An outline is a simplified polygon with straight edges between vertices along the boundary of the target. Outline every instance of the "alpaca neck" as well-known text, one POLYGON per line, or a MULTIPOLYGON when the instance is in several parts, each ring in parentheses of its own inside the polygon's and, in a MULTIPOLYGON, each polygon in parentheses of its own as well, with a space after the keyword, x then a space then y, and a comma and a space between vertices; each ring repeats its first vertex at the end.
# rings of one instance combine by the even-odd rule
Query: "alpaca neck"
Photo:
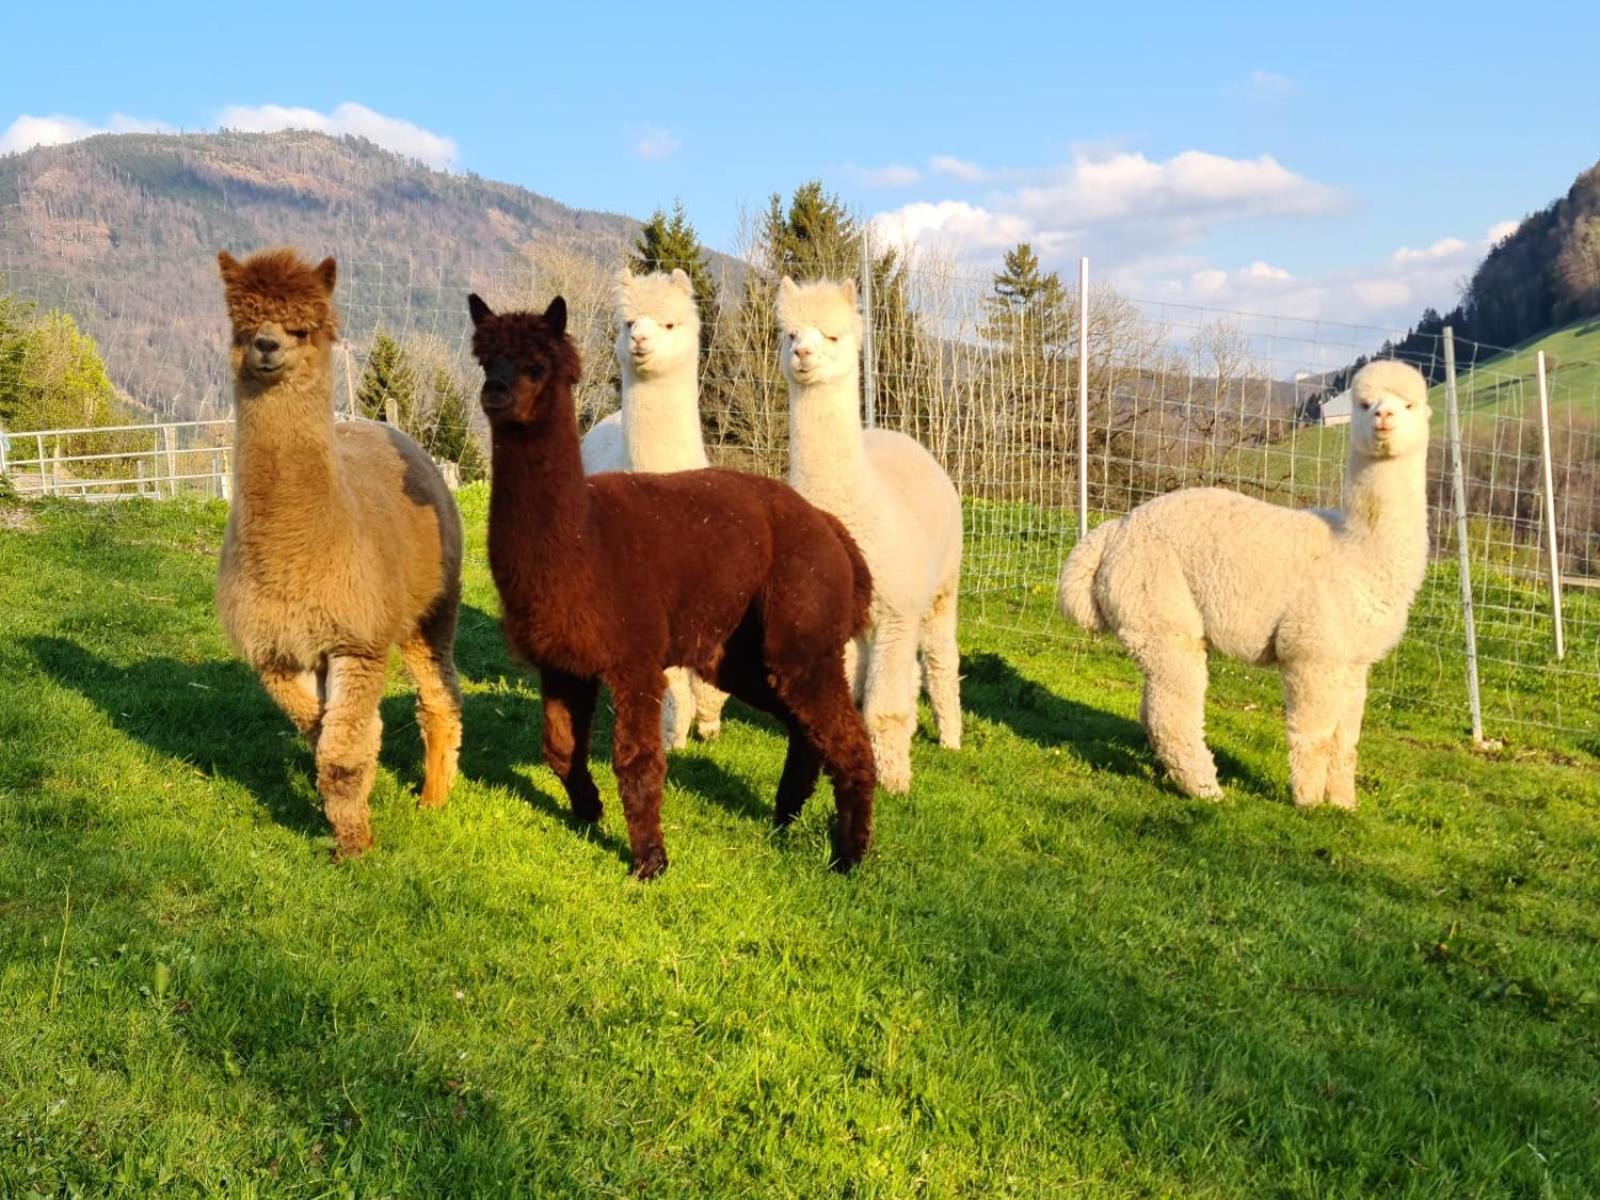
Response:
POLYGON ((334 423, 331 408, 331 370, 325 368, 304 378, 267 386, 242 375, 236 378, 234 504, 257 531, 268 534, 282 523, 271 520, 276 513, 288 518, 296 539, 309 547, 314 539, 306 536, 306 527, 321 525, 333 531, 344 528, 345 502, 334 449, 334 423))
POLYGON ((531 425, 506 425, 493 431, 489 535, 489 554, 492 573, 502 589, 527 599, 533 595, 548 596, 551 590, 581 578, 580 566, 588 548, 584 539, 589 503, 579 447, 575 415, 569 388, 563 398, 557 397, 551 411, 531 425))
POLYGON ((683 369, 668 374, 639 377, 624 363, 621 420, 629 470, 648 472, 667 472, 707 466, 699 419, 696 369, 692 362, 683 369))
POLYGON ((1352 447, 1346 473, 1344 538, 1363 545, 1362 557, 1371 562, 1407 572, 1424 568, 1428 549, 1426 511, 1426 454, 1420 452, 1397 458, 1371 458, 1352 447))
POLYGON ((790 446, 790 483, 803 495, 825 509, 836 513, 864 499, 868 477, 859 404, 859 378, 854 371, 837 380, 807 385, 789 382, 790 446))

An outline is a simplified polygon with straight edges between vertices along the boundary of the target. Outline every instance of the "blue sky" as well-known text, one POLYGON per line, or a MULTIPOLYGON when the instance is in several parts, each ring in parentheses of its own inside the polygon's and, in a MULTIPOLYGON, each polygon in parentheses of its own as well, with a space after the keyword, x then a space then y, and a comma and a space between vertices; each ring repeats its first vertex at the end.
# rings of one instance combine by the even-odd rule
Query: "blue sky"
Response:
POLYGON ((570 204, 642 215, 680 195, 707 243, 734 249, 740 211, 817 176, 892 237, 990 271, 1004 245, 1030 237, 1058 267, 1089 253, 1098 271, 1136 296, 1323 319, 1405 323, 1427 302, 1445 307, 1496 229, 1551 200, 1600 155, 1592 85, 1600 58, 1600 22, 1591 5, 1137 5, 525 5, 480 1, 452 7, 349 4, 287 12, 217 4, 5 6, 0 42, 10 48, 0 80, 0 149, 110 127, 308 124, 358 131, 442 165, 524 185, 570 204))

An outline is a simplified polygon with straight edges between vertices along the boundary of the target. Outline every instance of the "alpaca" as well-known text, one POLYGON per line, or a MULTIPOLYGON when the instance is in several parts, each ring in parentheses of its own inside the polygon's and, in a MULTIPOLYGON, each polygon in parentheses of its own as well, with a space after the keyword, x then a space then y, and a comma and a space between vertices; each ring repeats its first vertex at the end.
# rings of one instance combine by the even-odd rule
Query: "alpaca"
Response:
POLYGON ((1428 549, 1425 476, 1430 414, 1426 383, 1418 371, 1400 362, 1380 361, 1356 374, 1344 506, 1340 511, 1296 511, 1215 488, 1186 489, 1149 501, 1123 518, 1102 524, 1071 552, 1060 575, 1060 609, 1087 630, 1115 632, 1146 677, 1140 715, 1158 757, 1182 790, 1198 798, 1220 797, 1214 762, 1203 738, 1208 647, 1253 664, 1278 666, 1284 679, 1291 790, 1296 805, 1354 808, 1356 755, 1369 669, 1398 643, 1426 568, 1428 549))
POLYGON ((371 422, 335 423, 332 413, 332 348, 338 334, 332 301, 337 266, 331 256, 314 268, 288 250, 272 250, 238 261, 224 251, 218 257, 232 329, 231 361, 235 376, 235 460, 233 498, 222 549, 216 600, 222 624, 235 649, 257 673, 265 690, 309 741, 316 757, 318 790, 341 858, 357 855, 372 844, 367 798, 374 780, 382 726, 378 711, 391 645, 398 645, 418 693, 418 716, 425 748, 424 806, 443 805, 455 775, 461 734, 460 695, 452 654, 459 607, 462 531, 455 504, 435 464, 415 443, 390 426, 371 422))
MULTIPOLYGON (((599 421, 581 441, 584 472, 591 475, 605 471, 668 472, 709 467, 702 439, 698 405, 698 367, 700 322, 690 277, 681 269, 637 277, 625 268, 618 272, 616 283, 617 356, 622 378, 621 410, 599 421)), ((667 671, 668 686, 663 707, 663 737, 669 749, 685 747, 691 724, 697 721, 700 739, 710 741, 718 737, 725 695, 683 669, 675 667, 667 671)))
POLYGON ((869 845, 875 777, 870 743, 845 677, 843 647, 865 624, 872 586, 867 566, 844 527, 781 483, 736 471, 709 469, 662 474, 583 474, 572 393, 582 365, 566 329, 566 304, 558 295, 544 312, 496 314, 472 295, 473 352, 486 374, 480 401, 492 428, 489 564, 502 601, 504 631, 514 652, 541 671, 544 758, 562 783, 578 821, 598 822, 602 806, 586 760, 598 686, 610 687, 616 712, 613 755, 636 878, 651 879, 668 865, 659 821, 665 768, 660 724, 665 667, 684 666, 777 718, 789 732, 788 753, 777 791, 776 825, 792 824, 825 768, 832 780, 838 817, 834 865, 849 870, 869 845))
POLYGON ((873 744, 880 782, 890 792, 905 793, 911 784, 910 745, 916 722, 918 650, 940 741, 945 748, 959 748, 961 733, 956 617, 963 533, 960 498, 944 470, 919 443, 899 432, 862 428, 859 395, 859 360, 862 325, 853 281, 798 284, 784 277, 777 302, 781 365, 789 384, 791 462, 788 478, 801 495, 839 518, 855 538, 871 569, 875 587, 870 624, 851 661, 851 673, 873 744))

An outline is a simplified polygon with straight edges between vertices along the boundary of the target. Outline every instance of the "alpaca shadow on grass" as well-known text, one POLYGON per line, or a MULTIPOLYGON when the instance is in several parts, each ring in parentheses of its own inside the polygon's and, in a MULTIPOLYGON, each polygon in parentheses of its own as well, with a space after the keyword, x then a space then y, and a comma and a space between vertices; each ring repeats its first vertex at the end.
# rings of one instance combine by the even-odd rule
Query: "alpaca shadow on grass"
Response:
POLYGON ((278 824, 306 836, 322 836, 329 831, 320 808, 295 793, 296 774, 314 779, 315 768, 309 749, 261 688, 251 671, 238 660, 210 660, 193 664, 166 657, 145 659, 126 667, 109 662, 68 639, 35 636, 24 641, 41 670, 65 688, 76 692, 95 705, 120 732, 167 756, 243 786, 278 824))
MULTIPOLYGON (((1009 727, 1013 733, 1044 748, 1066 747, 1091 767, 1130 777, 1154 777, 1176 793, 1155 755, 1140 723, 1060 696, 1018 672, 1010 662, 995 653, 986 652, 963 657, 963 707, 983 719, 1009 727)), ((1236 757, 1211 745, 1224 787, 1235 782, 1269 797, 1277 793, 1273 785, 1236 757)))

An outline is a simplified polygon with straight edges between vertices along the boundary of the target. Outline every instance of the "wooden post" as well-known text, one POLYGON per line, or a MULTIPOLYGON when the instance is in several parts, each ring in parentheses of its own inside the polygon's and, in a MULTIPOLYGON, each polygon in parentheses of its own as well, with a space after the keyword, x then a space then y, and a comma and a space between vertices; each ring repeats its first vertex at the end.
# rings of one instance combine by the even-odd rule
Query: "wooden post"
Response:
POLYGON ((1542 350, 1537 353, 1536 360, 1540 424, 1546 550, 1550 578, 1554 645, 1557 661, 1564 660, 1565 651, 1562 606, 1562 584, 1551 451, 1547 373, 1545 354, 1542 350))

